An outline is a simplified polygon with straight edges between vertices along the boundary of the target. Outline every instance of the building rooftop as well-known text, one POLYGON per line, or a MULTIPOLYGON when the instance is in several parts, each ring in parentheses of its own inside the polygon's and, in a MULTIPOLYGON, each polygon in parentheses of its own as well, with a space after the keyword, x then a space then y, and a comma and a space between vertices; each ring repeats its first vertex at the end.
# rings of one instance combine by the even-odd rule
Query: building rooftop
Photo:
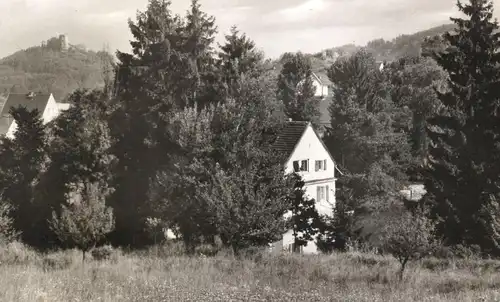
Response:
POLYGON ((1 111, 0 116, 0 135, 7 133, 8 129, 12 123, 13 119, 8 116, 10 116, 9 112, 11 108, 24 107, 30 111, 37 109, 42 115, 52 94, 17 93, 10 93, 1 111))
POLYGON ((281 130, 274 144, 274 149, 287 154, 290 155, 301 138, 309 123, 305 121, 290 121, 285 123, 285 126, 281 130))

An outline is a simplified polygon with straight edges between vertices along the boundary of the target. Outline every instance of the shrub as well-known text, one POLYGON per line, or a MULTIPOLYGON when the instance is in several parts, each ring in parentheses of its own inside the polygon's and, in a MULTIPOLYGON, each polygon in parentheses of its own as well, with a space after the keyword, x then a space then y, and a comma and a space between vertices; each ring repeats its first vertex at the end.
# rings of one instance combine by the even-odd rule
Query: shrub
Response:
POLYGON ((388 222, 382 233, 382 240, 381 242, 383 250, 393 255, 401 263, 400 276, 402 280, 404 271, 408 261, 421 259, 434 251, 438 245, 434 238, 433 232, 435 228, 435 224, 425 216, 424 211, 418 211, 414 213, 405 211, 400 215, 388 222))
POLYGON ((39 258, 39 256, 35 251, 30 248, 19 242, 14 241, 9 243, 5 245, 0 246, 0 265, 26 265, 37 262, 39 258))
POLYGON ((84 262, 86 253, 103 239, 108 234, 114 229, 114 219, 112 209, 105 204, 105 197, 108 191, 105 185, 98 183, 88 183, 84 182, 81 192, 76 191, 81 195, 75 194, 80 199, 68 205, 62 205, 61 213, 58 217, 54 211, 51 223, 51 227, 61 242, 74 245, 82 251, 82 262, 84 262))
POLYGON ((197 255, 208 256, 212 257, 213 256, 217 255, 218 251, 219 253, 219 248, 213 245, 207 244, 203 244, 195 248, 195 252, 197 255))
POLYGON ((94 259, 99 261, 112 259, 111 258, 111 257, 114 251, 113 247, 109 245, 104 245, 106 246, 103 246, 92 249, 91 254, 93 258, 94 259))
POLYGON ((72 254, 67 252, 55 252, 57 253, 53 253, 45 255, 41 260, 40 265, 43 270, 46 271, 62 270, 70 268, 73 264, 74 263, 74 259, 72 254))
POLYGON ((20 233, 15 230, 13 226, 13 219, 9 216, 11 209, 12 209, 10 205, 0 200, 0 243, 6 243, 14 241, 18 237, 20 233))

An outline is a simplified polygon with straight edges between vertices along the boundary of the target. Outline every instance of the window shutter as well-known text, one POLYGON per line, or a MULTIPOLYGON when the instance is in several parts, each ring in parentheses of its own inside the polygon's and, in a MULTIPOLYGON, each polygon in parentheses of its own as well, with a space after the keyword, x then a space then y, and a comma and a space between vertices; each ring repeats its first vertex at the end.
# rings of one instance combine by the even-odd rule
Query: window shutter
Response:
POLYGON ((327 169, 327 161, 325 158, 324 163, 323 169, 326 171, 327 169))
POLYGON ((293 168, 295 172, 298 172, 299 170, 299 163, 298 161, 294 161, 293 164, 293 168))
POLYGON ((317 186, 317 197, 316 202, 318 202, 322 199, 320 199, 321 195, 320 197, 321 191, 321 187, 319 186, 317 186))
POLYGON ((326 189, 326 201, 330 202, 329 201, 329 187, 327 184, 326 189))

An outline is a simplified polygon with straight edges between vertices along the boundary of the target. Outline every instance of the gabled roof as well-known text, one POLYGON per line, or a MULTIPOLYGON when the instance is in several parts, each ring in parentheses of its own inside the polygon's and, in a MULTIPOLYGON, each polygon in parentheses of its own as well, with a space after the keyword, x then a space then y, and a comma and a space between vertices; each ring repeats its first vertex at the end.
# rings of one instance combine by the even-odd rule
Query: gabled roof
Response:
POLYGON ((37 109, 41 115, 44 111, 51 96, 51 94, 33 94, 30 98, 30 95, 25 93, 10 93, 8 98, 0 112, 0 135, 7 133, 8 130, 13 121, 12 119, 7 117, 11 108, 16 108, 20 106, 26 107, 30 111, 37 109))
POLYGON ((12 107, 16 108, 20 106, 24 106, 30 111, 35 110, 33 109, 37 109, 41 115, 44 111, 51 95, 52 94, 35 94, 31 97, 29 97, 29 94, 21 93, 10 93, 8 98, 4 105, 0 116, 4 116, 9 114, 10 108, 12 107))
POLYGON ((315 78, 323 85, 328 86, 332 85, 332 83, 329 79, 327 75, 324 73, 317 72, 313 72, 312 75, 315 78))
MULTIPOLYGON (((290 121, 285 123, 284 127, 281 130, 273 146, 275 150, 285 153, 287 157, 287 162, 292 155, 305 132, 310 125, 317 138, 320 142, 330 157, 332 161, 336 162, 333 157, 318 133, 314 128, 310 122, 304 121, 290 121)), ((343 175, 342 171, 339 170, 335 164, 335 166, 338 172, 343 175)))
POLYGON ((306 129, 308 125, 308 122, 302 121, 289 121, 291 122, 286 122, 284 126, 281 130, 279 134, 273 147, 278 151, 286 153, 287 157, 291 155, 306 129))

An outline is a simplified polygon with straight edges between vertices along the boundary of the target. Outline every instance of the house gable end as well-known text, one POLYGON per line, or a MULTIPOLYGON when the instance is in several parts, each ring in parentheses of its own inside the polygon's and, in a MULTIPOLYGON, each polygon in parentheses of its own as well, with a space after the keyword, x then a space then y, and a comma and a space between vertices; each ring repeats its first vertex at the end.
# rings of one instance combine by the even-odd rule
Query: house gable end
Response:
POLYGON ((336 166, 335 161, 333 157, 317 132, 311 124, 312 123, 308 123, 307 125, 293 149, 290 153, 287 158, 286 165, 289 165, 292 159, 296 157, 296 153, 299 148, 300 145, 306 143, 306 136, 308 136, 308 139, 320 143, 316 145, 319 145, 327 155, 329 160, 336 166))

